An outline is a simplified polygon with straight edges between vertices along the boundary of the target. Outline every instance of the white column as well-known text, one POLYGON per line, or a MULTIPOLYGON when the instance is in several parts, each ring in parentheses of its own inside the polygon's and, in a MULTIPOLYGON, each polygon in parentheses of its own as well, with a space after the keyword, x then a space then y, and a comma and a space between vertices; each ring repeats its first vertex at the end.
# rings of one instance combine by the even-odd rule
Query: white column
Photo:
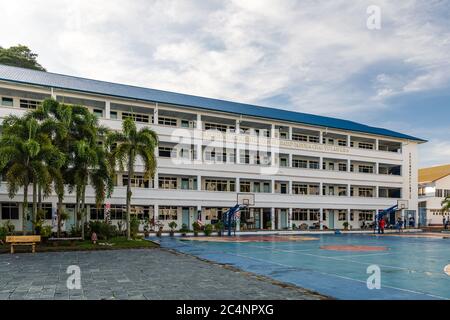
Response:
POLYGON ((197 129, 202 130, 203 130, 201 115, 202 114, 197 114, 196 127, 197 129))
POLYGON ((235 187, 236 192, 240 192, 240 179, 241 178, 237 177, 236 176, 235 187))
POLYGON ((319 138, 319 143, 322 144, 323 144, 323 133, 324 132, 320 131, 319 138))
POLYGON ((56 97, 56 93, 54 89, 55 88, 51 88, 51 98, 55 100, 56 100, 57 96, 56 97))
MULTIPOLYGON (((156 204, 154 206, 154 222, 156 223, 159 219, 159 206, 160 205, 156 204)), ((155 231, 157 231, 156 228, 155 231)))
POLYGON ((240 134, 240 121, 241 120, 237 119, 235 125, 235 132, 236 134, 240 134))
POLYGON ((271 136, 272 138, 276 138, 275 131, 275 124, 272 124, 271 127, 271 136))
POLYGON ((275 230, 275 208, 272 207, 271 210, 271 230, 275 230))
MULTIPOLYGON (((158 165, 155 170, 153 179, 155 180, 153 182, 154 186, 152 186, 156 189, 160 188, 159 187, 159 174, 158 165)), ((154 153, 155 158, 158 159, 159 153, 158 148, 155 148, 154 153)))
POLYGON ((288 180, 288 194, 293 194, 292 189, 293 183, 291 179, 289 182, 288 180))
POLYGON ((202 190, 202 179, 201 175, 197 175, 197 190, 200 191, 202 190))
POLYGON ((154 108, 153 123, 153 124, 158 125, 158 103, 156 103, 154 108))
POLYGON ((319 160, 319 170, 323 170, 323 157, 320 157, 319 160))
POLYGON ((288 155, 288 167, 291 168, 292 166, 292 155, 290 152, 288 155))
POLYGON ((379 141, 377 138, 375 141, 375 150, 379 150, 379 141))
POLYGON ((273 178, 271 181, 271 193, 275 193, 275 181, 273 178))
POLYGON ((290 140, 292 140, 292 137, 293 129, 290 125, 288 128, 289 129, 288 138, 290 140))
POLYGON ((351 137, 349 134, 347 137, 347 147, 350 147, 351 145, 351 137))
POLYGON ((351 172, 351 161, 349 158, 347 161, 347 172, 351 172))
POLYGON ((289 208, 288 215, 288 229, 291 230, 292 230, 292 223, 293 209, 291 208, 289 208))
POLYGON ((157 169, 156 168, 154 175, 153 181, 153 185, 154 189, 159 189, 159 174, 157 169))
POLYGON ((350 230, 351 220, 351 209, 347 209, 347 221, 349 225, 348 229, 349 228, 350 230))
POLYGON ((261 230, 264 229, 264 210, 262 207, 260 210, 260 228, 261 230))
POLYGON ((106 100, 108 101, 105 101, 105 117, 106 119, 110 119, 110 109, 111 109, 110 105, 110 101, 106 100))
POLYGON ((323 208, 320 208, 320 230, 323 230, 323 219, 324 215, 323 208))
POLYGON ((374 173, 377 174, 379 173, 379 163, 375 163, 374 169, 374 173))
POLYGON ((325 195, 323 193, 323 182, 320 182, 319 185, 319 195, 321 196, 325 195))

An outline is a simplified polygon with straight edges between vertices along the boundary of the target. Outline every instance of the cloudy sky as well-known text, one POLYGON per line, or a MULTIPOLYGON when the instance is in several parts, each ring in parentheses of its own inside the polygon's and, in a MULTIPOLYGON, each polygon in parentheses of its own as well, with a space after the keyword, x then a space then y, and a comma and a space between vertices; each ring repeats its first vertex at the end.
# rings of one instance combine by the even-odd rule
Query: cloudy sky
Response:
POLYGON ((72 0, 14 1, 0 0, 0 46, 7 47, 20 43, 26 45, 39 54, 39 61, 48 71, 167 90, 339 117, 383 127, 420 137, 431 141, 420 147, 420 166, 450 163, 450 0, 359 1, 337 0, 330 1, 310 0, 206 0, 122 1, 72 0), (367 7, 375 4, 381 9, 381 29, 369 29, 367 7))

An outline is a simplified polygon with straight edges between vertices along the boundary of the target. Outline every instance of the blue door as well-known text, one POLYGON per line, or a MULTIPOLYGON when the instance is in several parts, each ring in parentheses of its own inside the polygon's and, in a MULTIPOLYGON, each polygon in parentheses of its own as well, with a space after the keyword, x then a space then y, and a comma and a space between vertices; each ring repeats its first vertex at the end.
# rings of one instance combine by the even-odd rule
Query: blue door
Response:
POLYGON ((185 224, 189 230, 190 228, 190 211, 188 207, 183 207, 182 210, 182 224, 185 224))

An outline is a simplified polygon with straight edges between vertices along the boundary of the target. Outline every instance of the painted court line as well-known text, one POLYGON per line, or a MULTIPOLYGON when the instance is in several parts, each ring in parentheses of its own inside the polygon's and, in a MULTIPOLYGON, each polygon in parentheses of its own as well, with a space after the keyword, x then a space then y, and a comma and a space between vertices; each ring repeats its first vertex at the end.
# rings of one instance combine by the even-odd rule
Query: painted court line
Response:
MULTIPOLYGON (((424 295, 439 299, 448 300, 447 298, 435 295, 403 288, 386 285, 383 285, 383 287, 406 292, 416 294, 424 295)), ((288 265, 256 258, 237 254, 232 254, 243 258, 244 258, 257 261, 281 266, 292 269, 300 269, 297 267, 288 265)), ((367 282, 361 280, 332 273, 323 272, 323 271, 312 270, 310 271, 315 272, 323 275, 332 276, 343 279, 357 282, 361 283, 365 283, 367 282)))

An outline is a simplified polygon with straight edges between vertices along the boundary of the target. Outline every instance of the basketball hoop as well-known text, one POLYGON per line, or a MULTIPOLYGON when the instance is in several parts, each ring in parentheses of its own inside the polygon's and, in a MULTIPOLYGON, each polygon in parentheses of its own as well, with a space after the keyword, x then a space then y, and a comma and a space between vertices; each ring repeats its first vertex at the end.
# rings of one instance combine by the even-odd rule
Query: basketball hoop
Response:
POLYGON ((238 193, 237 196, 237 204, 247 207, 256 205, 255 204, 255 195, 252 193, 238 193))

